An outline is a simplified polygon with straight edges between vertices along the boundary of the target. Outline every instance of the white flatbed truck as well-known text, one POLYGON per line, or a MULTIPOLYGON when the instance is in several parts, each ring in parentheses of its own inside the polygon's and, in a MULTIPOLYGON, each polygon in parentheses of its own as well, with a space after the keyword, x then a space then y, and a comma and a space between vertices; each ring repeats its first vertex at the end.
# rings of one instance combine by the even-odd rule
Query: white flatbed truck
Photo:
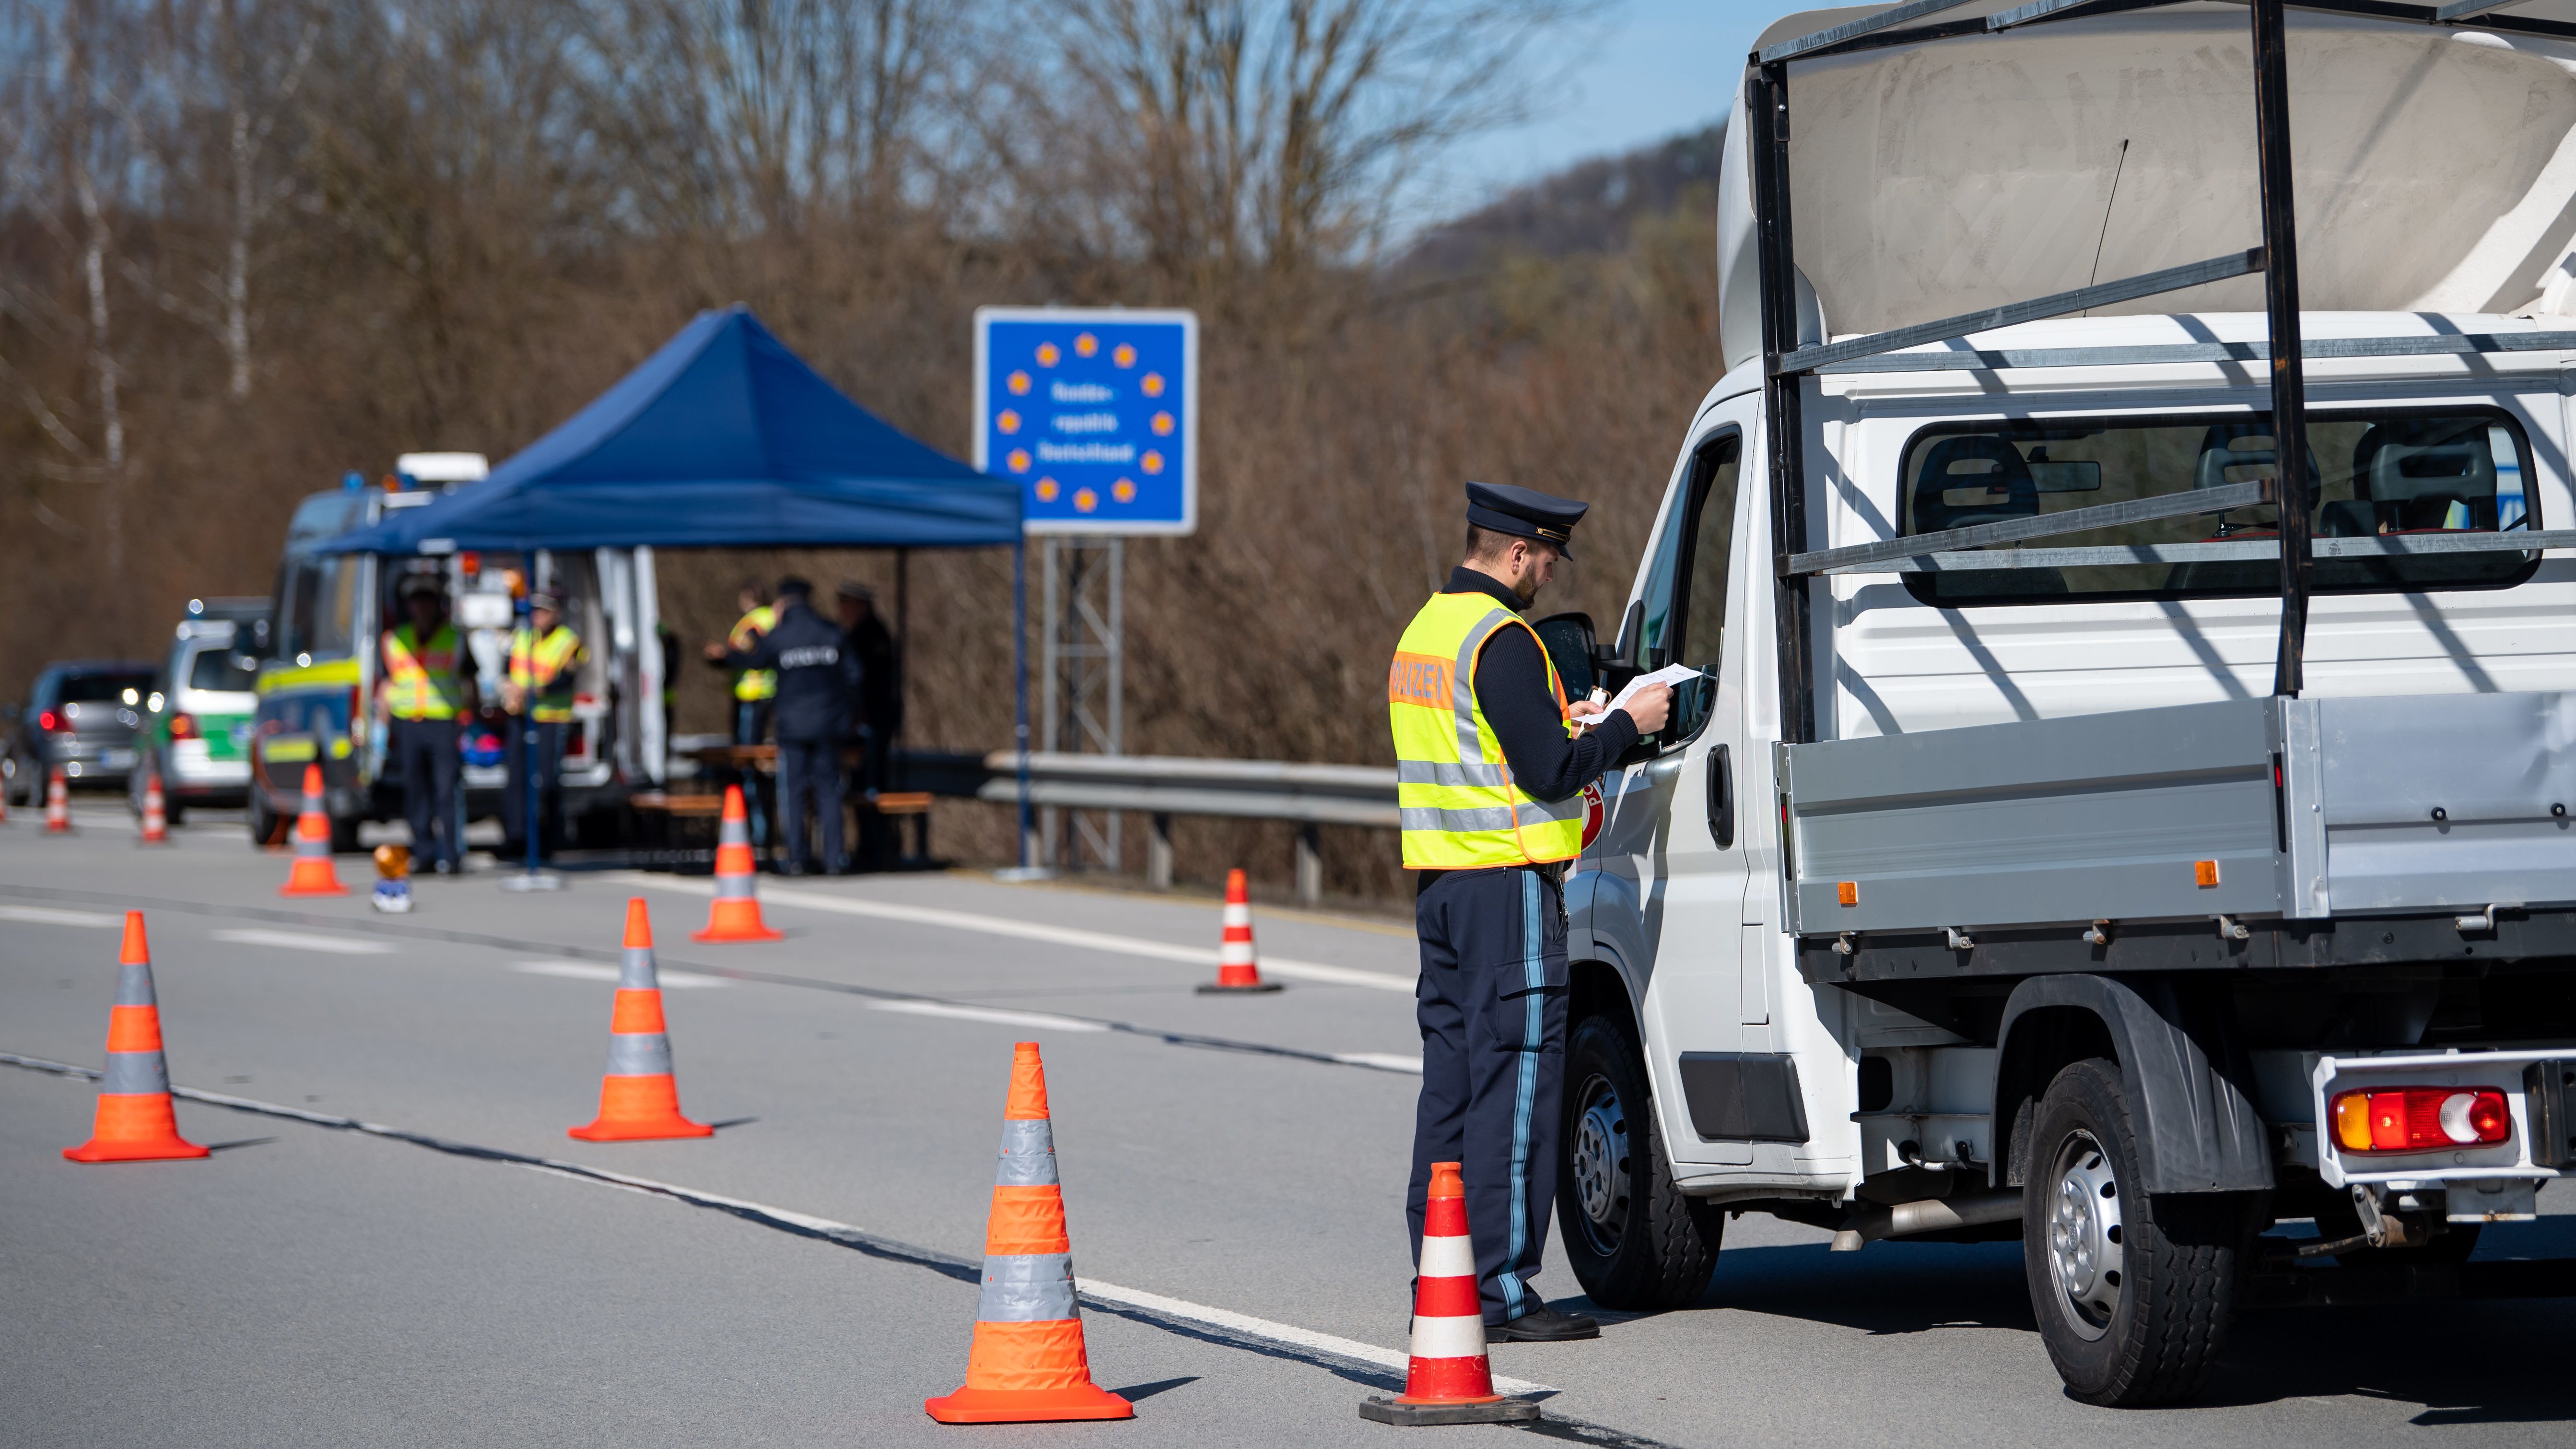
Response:
POLYGON ((2045 0, 2010 11, 1924 3, 1790 16, 1763 36, 1727 134, 1718 198, 1724 374, 1690 427, 1614 643, 1577 615, 1540 624, 1573 692, 1679 662, 1706 672, 1678 692, 1673 722, 1604 775, 1567 890, 1573 975, 1559 1223, 1578 1279, 1608 1307, 1678 1307, 1705 1290, 1728 1212, 1765 1211, 1834 1231, 1838 1250, 1886 1238, 2021 1239, 2040 1336, 2074 1396, 2104 1405, 2169 1402, 2193 1391, 2239 1304, 2576 1294, 2576 1261, 2469 1262, 2483 1224, 2522 1219, 2576 1157, 2576 516, 2569 461, 2576 358, 2576 7, 2252 6, 2045 0))

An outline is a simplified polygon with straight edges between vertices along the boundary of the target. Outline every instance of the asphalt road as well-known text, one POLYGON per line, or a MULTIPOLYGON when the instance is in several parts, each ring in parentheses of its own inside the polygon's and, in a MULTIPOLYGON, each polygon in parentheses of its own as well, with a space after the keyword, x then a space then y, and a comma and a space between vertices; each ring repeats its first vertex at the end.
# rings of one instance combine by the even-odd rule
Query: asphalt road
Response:
MULTIPOLYGON (((696 946, 705 882, 580 872, 561 895, 506 894, 490 876, 421 882, 411 916, 275 895, 287 864, 209 816, 147 852, 121 814, 84 799, 79 836, 49 839, 24 811, 0 828, 0 1054, 97 1067, 123 908, 147 911, 173 1080, 275 1110, 180 1104, 182 1131, 220 1149, 206 1162, 77 1167, 57 1151, 86 1137, 95 1086, 76 1077, 0 1066, 0 1441, 14 1445, 871 1443, 1095 1441, 1195 1445, 1396 1442, 1407 1432, 1358 1420, 1356 1402, 1395 1383, 1409 1309, 1400 1207, 1414 1090, 1410 934, 1382 924, 1259 912, 1260 945, 1291 985, 1269 998, 1200 998, 1218 932, 1214 903, 946 876, 763 883, 779 944, 696 946), (950 1428, 919 1410, 962 1378, 992 1165, 1013 1041, 1043 1043, 1095 1377, 1139 1402, 1131 1424, 950 1428), (722 1128, 712 1141, 591 1145, 564 1136, 594 1112, 624 899, 652 902, 684 1108, 722 1128)), ((1690 1311, 1612 1321, 1596 1344, 1496 1346, 1496 1372, 1542 1387, 1553 1434, 1590 1442, 1716 1445, 1961 1439, 1990 1444, 2526 1443, 2568 1437, 2576 1406, 2563 1377, 2576 1303, 2538 1302, 2250 1313, 2197 1405, 2120 1414, 2066 1400, 2033 1333, 2015 1245, 1888 1244, 1828 1257, 1822 1233, 1754 1216, 1734 1221, 1709 1294, 1690 1311)), ((2481 1257, 2576 1255, 2576 1202, 2553 1188, 2540 1223, 2490 1229, 2481 1257)), ((1540 1286, 1562 1305, 1587 1306, 1552 1241, 1540 1286)), ((1440 1442, 1499 1443, 1519 1430, 1447 1429, 1440 1442)))

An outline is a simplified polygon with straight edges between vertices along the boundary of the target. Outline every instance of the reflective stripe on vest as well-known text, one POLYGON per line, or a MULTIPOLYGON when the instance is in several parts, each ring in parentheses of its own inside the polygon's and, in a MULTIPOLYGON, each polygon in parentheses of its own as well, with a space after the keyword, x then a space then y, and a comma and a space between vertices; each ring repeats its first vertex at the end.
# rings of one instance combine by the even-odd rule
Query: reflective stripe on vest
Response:
MULTIPOLYGON (((757 637, 772 630, 777 622, 778 612, 774 606, 762 605, 744 614, 728 636, 728 644, 735 652, 748 652, 756 645, 757 637)), ((738 670, 733 681, 733 695, 739 701, 759 701, 774 698, 777 687, 777 676, 775 670, 738 670)))
POLYGON ((406 623, 386 632, 382 641, 387 706, 392 717, 408 720, 443 720, 455 718, 461 706, 461 679, 458 672, 458 638, 452 626, 442 623, 431 636, 425 649, 419 645, 414 627, 406 623))
MULTIPOLYGON (((1435 594, 1407 627, 1390 668, 1388 700, 1397 764, 1403 863, 1407 869, 1460 869, 1562 861, 1579 855, 1585 806, 1580 794, 1552 804, 1535 800, 1513 784, 1501 747, 1474 694, 1474 670, 1483 647, 1500 630, 1516 627, 1538 637, 1522 617, 1481 593, 1435 594)), ((1542 646, 1551 693, 1562 720, 1567 710, 1561 683, 1542 646)))
POLYGON ((571 666, 582 654, 578 638, 568 627, 559 625, 535 644, 533 662, 530 656, 531 631, 524 626, 513 633, 508 662, 508 681, 527 693, 530 715, 539 723, 571 721, 574 692, 571 666))

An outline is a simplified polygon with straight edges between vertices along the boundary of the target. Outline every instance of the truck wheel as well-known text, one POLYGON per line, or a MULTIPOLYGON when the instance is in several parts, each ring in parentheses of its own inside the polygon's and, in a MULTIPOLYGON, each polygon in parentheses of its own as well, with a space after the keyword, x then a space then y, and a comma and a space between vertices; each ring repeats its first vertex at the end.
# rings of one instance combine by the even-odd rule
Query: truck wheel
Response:
POLYGON ((2098 1405, 2124 1407, 2176 1401, 2191 1394, 2221 1346, 2231 1317, 2239 1251, 2246 1233, 2246 1214, 2238 1194, 2179 1194, 2151 1197, 2139 1188, 2135 1132, 2117 1066, 2097 1058, 2071 1064, 2058 1074, 2039 1103, 2024 1193, 2026 1277, 2043 1342, 2073 1398, 2098 1405))
POLYGON ((267 847, 286 844, 291 822, 272 808, 264 788, 254 780, 248 796, 246 814, 250 838, 255 847, 267 847))
POLYGON ((1560 1136, 1557 1215, 1573 1273, 1596 1304, 1616 1310, 1651 1311, 1687 1306, 1704 1292, 1722 1240, 1723 1211, 1683 1194, 1673 1183, 1639 1055, 1619 1021, 1595 1014, 1575 1026, 1566 1053, 1566 1117, 1560 1136))

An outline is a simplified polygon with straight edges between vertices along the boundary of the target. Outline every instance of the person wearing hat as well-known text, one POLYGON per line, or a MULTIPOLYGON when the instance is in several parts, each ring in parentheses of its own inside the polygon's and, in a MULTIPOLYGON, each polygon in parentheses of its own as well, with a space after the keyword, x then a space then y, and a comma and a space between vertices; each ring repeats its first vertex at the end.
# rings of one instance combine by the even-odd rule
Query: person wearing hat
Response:
POLYGON ((1568 984, 1562 869, 1580 853, 1585 808, 1580 792, 1639 739, 1664 728, 1671 690, 1653 685, 1579 735, 1574 721, 1600 713, 1591 703, 1571 704, 1526 612, 1552 578, 1588 505, 1513 486, 1468 483, 1466 558, 1405 629, 1389 672, 1389 712, 1397 759, 1403 866, 1418 873, 1416 910, 1421 966, 1416 1009, 1424 1050, 1407 1218, 1418 1264, 1432 1163, 1461 1162, 1487 1337, 1509 1342, 1597 1338, 1595 1319, 1549 1308, 1533 1286, 1554 1197, 1568 984))
POLYGON ((530 770, 534 771, 538 809, 535 824, 538 855, 551 856, 562 835, 561 763, 575 698, 578 671, 588 655, 576 632, 563 624, 561 599, 541 589, 529 594, 527 619, 511 636, 504 687, 504 707, 513 718, 507 731, 508 779, 503 800, 505 855, 523 855, 529 842, 530 770))
POLYGON ((804 875, 811 863, 804 816, 808 795, 822 828, 824 871, 837 874, 846 867, 840 755, 852 699, 860 685, 858 666, 838 628, 811 608, 812 584, 791 576, 777 583, 778 611, 774 623, 747 652, 710 642, 704 657, 729 668, 776 671, 775 715, 780 826, 789 852, 783 874, 804 875))
POLYGON ((374 712, 388 733, 387 746, 401 777, 413 851, 425 869, 449 875, 461 868, 457 797, 461 766, 460 728, 476 709, 473 682, 457 632, 446 619, 445 587, 437 576, 413 573, 402 580, 398 593, 409 620, 380 635, 380 672, 374 712))

